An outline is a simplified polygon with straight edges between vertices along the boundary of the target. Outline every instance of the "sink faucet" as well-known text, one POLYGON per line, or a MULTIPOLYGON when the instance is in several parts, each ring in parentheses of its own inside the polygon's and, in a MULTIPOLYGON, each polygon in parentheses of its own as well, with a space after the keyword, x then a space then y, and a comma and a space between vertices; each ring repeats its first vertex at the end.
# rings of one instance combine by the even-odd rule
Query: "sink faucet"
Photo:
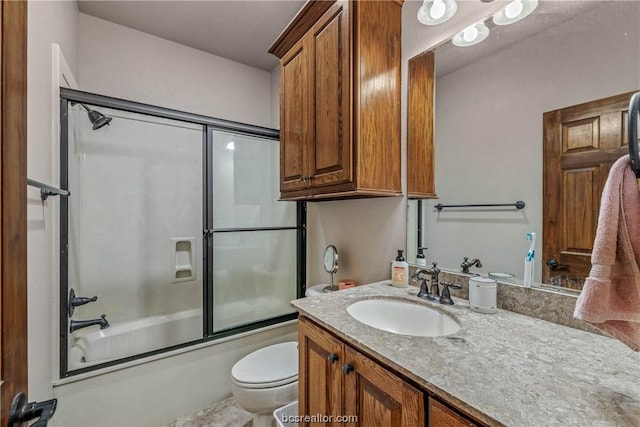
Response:
POLYGON ((100 325, 100 329, 104 329, 110 326, 105 314, 102 314, 100 318, 98 319, 85 320, 81 321, 70 320, 69 332, 72 333, 76 330, 94 325, 100 325))
POLYGON ((462 273, 470 274, 469 268, 475 265, 478 268, 482 268, 482 265, 480 260, 476 258, 469 262, 468 257, 464 257, 464 260, 461 265, 462 271, 462 273))

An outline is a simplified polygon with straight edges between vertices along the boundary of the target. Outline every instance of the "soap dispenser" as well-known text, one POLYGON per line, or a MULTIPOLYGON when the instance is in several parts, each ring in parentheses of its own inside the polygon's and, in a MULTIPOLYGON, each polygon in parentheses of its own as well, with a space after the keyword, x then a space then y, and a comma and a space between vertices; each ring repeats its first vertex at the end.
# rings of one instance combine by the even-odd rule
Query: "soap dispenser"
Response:
POLYGON ((408 264, 405 260, 403 254, 404 250, 397 250, 398 254, 394 262, 392 262, 391 269, 392 286, 397 287, 408 287, 408 264))
POLYGON ((419 266, 426 266, 426 259, 424 255, 423 250, 428 248, 421 247, 418 247, 418 252, 416 256, 416 264, 419 266))

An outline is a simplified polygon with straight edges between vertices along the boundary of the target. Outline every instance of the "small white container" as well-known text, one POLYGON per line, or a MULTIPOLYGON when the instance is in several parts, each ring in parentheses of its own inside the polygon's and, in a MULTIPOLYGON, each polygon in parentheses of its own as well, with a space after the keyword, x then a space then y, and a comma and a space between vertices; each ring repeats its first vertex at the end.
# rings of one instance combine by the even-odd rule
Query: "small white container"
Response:
POLYGON ((497 313, 497 289, 496 282, 494 279, 482 277, 471 277, 469 280, 469 305, 471 310, 482 313, 497 313))
POLYGON ((297 400, 277 409, 273 413, 274 417, 278 426, 279 427, 297 427, 298 423, 291 420, 298 416, 298 400, 297 400))

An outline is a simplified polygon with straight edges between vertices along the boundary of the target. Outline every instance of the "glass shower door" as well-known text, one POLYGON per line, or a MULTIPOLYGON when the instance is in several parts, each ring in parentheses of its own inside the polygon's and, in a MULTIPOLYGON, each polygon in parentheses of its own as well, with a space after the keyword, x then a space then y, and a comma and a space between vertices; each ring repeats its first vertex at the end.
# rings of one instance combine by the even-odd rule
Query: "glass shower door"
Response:
POLYGON ((67 275, 68 291, 73 290, 77 296, 87 297, 98 296, 97 301, 76 307, 69 321, 73 331, 69 331, 68 346, 68 370, 75 370, 189 342, 203 337, 202 305, 203 153, 204 126, 108 108, 98 107, 101 113, 112 118, 110 124, 94 131, 86 110, 94 107, 70 102, 68 108, 67 181, 71 195, 67 200, 68 217, 67 242, 67 275), (104 314, 109 324, 109 328, 79 327, 82 321, 100 318, 104 314))
POLYGON ((213 283, 212 304, 214 333, 227 329, 291 313, 289 302, 297 297, 297 222, 295 202, 279 202, 279 141, 219 131, 212 131, 213 193, 213 283))

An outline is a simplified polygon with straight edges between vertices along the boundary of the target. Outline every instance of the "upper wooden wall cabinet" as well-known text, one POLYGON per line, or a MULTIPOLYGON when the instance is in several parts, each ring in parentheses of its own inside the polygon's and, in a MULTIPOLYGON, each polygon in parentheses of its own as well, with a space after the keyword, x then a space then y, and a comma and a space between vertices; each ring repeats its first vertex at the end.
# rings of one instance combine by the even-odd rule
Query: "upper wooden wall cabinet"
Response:
POLYGON ((311 200, 401 195, 401 27, 402 1, 325 1, 309 1, 268 51, 280 58, 280 187, 282 200, 311 200))

